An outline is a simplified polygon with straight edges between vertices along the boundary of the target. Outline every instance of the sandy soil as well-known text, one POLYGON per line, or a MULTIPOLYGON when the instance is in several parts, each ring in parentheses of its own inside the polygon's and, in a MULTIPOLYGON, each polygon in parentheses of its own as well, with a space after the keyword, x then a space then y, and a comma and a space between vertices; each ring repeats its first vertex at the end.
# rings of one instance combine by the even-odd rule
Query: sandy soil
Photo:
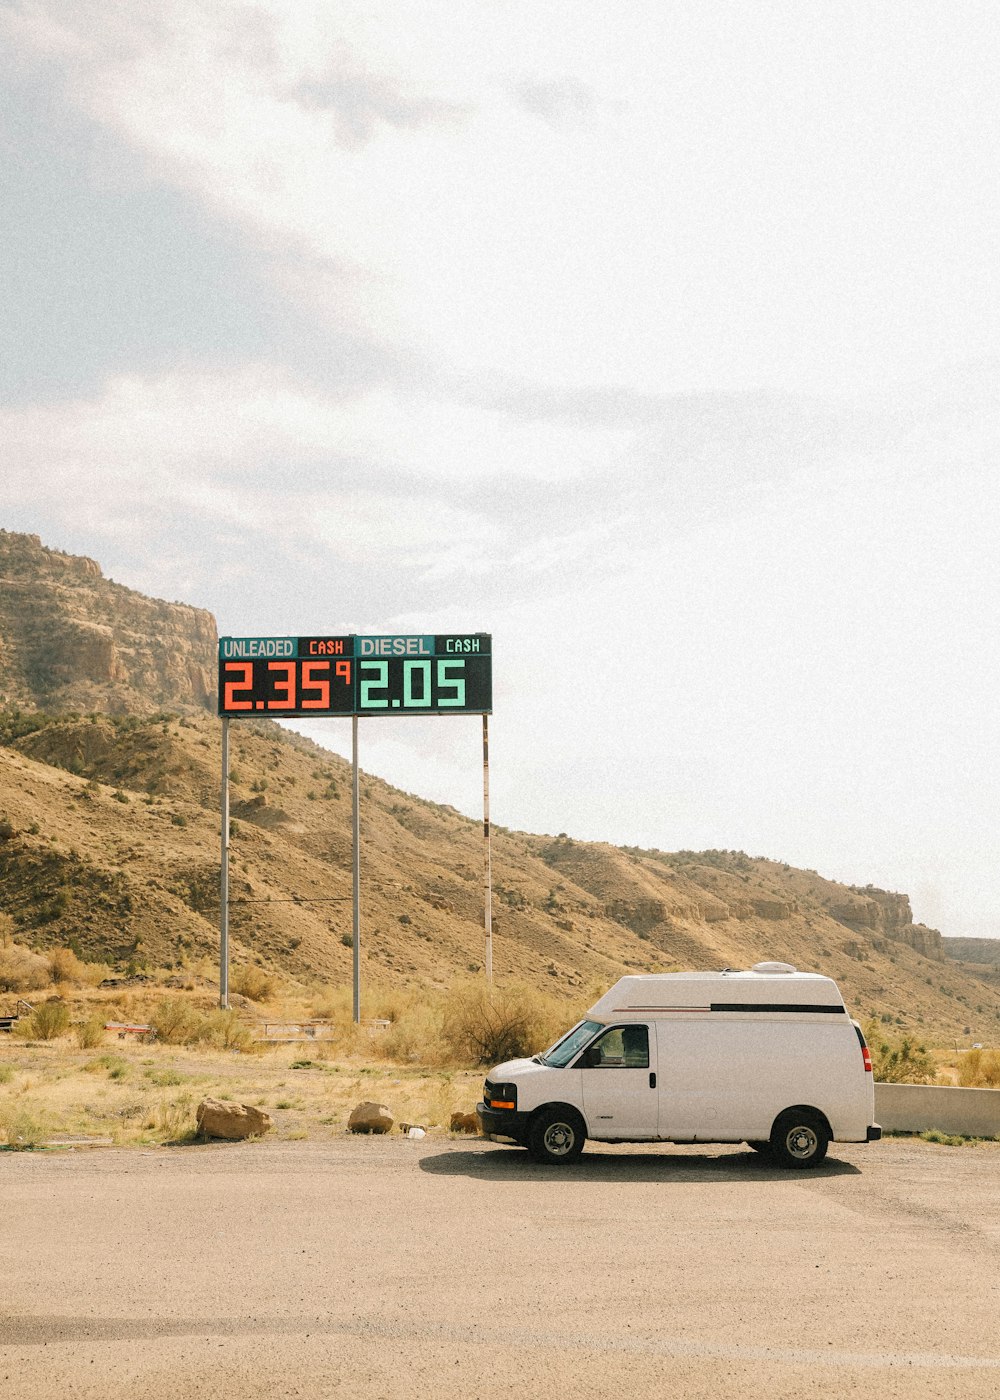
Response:
POLYGON ((884 1397, 995 1397, 1000 1391, 1000 1144, 958 1150, 896 1139, 866 1148, 834 1147, 835 1158, 815 1173, 785 1173, 741 1148, 592 1148, 568 1170, 537 1167, 522 1152, 499 1144, 345 1138, 331 1143, 270 1143, 0 1156, 0 1381, 14 1400, 198 1397, 484 1397, 506 1392, 522 1396, 840 1396, 863 1390, 884 1397))

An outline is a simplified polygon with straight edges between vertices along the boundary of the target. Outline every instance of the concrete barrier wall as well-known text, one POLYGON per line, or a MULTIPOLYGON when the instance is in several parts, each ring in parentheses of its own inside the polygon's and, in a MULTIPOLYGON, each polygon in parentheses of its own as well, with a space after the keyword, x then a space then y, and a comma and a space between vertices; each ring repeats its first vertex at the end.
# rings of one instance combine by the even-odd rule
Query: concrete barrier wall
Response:
POLYGON ((1000 1136, 1000 1090, 911 1084, 888 1084, 876 1082, 875 1087, 875 1119, 886 1132, 919 1132, 937 1129, 945 1133, 984 1137, 1000 1136))

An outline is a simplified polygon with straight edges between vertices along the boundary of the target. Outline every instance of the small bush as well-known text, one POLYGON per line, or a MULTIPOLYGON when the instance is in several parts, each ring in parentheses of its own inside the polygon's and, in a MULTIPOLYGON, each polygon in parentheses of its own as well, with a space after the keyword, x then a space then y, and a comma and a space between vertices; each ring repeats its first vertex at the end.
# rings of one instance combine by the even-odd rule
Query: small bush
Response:
POLYGON ((98 1016, 91 1016, 86 1020, 77 1024, 74 1028, 74 1034, 78 1046, 83 1049, 94 1048, 104 1043, 105 1032, 103 1019, 98 1016))
POLYGON ((173 1100, 159 1105, 154 1114, 154 1132, 158 1139, 164 1142, 180 1143, 193 1140, 197 1134, 194 1104, 191 1094, 186 1093, 173 1100))
POLYGON ((197 1038, 222 1048, 246 1053, 254 1048, 255 1042, 253 1034, 249 1027, 241 1021, 237 1012, 230 1010, 218 1010, 203 1018, 197 1038))
POLYGON ((128 1067, 127 1061, 118 1054, 108 1053, 87 1061, 83 1066, 84 1072, 97 1073, 103 1070, 107 1071, 110 1077, 118 1079, 122 1078, 128 1067))
POLYGON ((88 963, 81 960, 73 949, 69 947, 55 949, 48 957, 51 980, 55 983, 63 982, 75 986, 97 986, 109 973, 108 965, 101 963, 88 963))
POLYGON ((69 947, 55 949, 49 956, 49 965, 51 981, 55 983, 64 982, 76 985, 82 980, 83 963, 69 947))
POLYGON ((447 1058, 447 1047, 442 1044, 442 1014, 439 1006, 418 999, 393 1018, 390 1030, 374 1037, 371 1044, 371 1052, 385 1059, 419 1061, 426 1064, 440 1063, 447 1058))
POLYGON ((167 1087, 179 1085, 184 1082, 185 1077, 176 1071, 169 1070, 156 1071, 146 1070, 146 1076, 156 1087, 167 1087))
POLYGON ((964 1087, 1000 1088, 1000 1051, 973 1049, 962 1055, 958 1063, 958 1072, 959 1084, 964 1087))
POLYGON ((267 1001, 275 994, 276 988, 275 979, 256 966, 249 965, 235 970, 230 982, 231 990, 254 1001, 267 1001))
POLYGON ((936 1077, 936 1068, 924 1045, 916 1045, 908 1035, 897 1042, 886 1041, 877 1027, 868 1026, 866 1035, 869 1045, 875 1082, 887 1083, 932 1083, 936 1077))
POLYGON ((52 1040, 68 1031, 70 1021, 69 1010, 65 1003, 57 1000, 50 1000, 35 1008, 29 1020, 29 1033, 32 1038, 40 1040, 52 1040))
POLYGON ((168 1044, 187 1044, 196 1036, 202 1018, 181 997, 166 998, 157 1004, 150 1019, 150 1023, 158 1039, 168 1044))
POLYGON ((562 1008, 529 987, 514 984, 502 989, 488 987, 485 981, 476 980, 457 984, 445 1000, 441 1037, 450 1050, 462 1060, 490 1064, 534 1053, 552 1042, 565 1023, 566 1015, 562 1008))
POLYGON ((340 986, 319 991, 311 1001, 311 1014, 314 1018, 333 1021, 346 1024, 351 1022, 353 1011, 353 994, 351 988, 340 986))
POLYGON ((51 981, 49 966, 47 959, 16 943, 10 943, 5 946, 0 946, 0 991, 19 993, 38 989, 47 985, 51 981))
POLYGON ((11 1150, 31 1150, 41 1145, 47 1135, 46 1127, 41 1117, 35 1115, 30 1106, 23 1103, 0 1105, 0 1137, 11 1150))

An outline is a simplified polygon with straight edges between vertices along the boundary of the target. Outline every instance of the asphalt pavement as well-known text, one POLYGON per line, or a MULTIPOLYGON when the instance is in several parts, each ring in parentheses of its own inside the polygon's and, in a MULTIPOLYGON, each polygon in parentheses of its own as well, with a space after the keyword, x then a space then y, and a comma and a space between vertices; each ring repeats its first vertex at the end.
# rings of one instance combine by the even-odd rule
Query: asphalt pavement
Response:
POLYGON ((813 1172, 786 1172, 742 1147, 592 1147, 567 1169, 537 1166, 520 1150, 489 1142, 395 1137, 320 1142, 217 1144, 177 1148, 0 1154, 0 1380, 11 1399, 256 1400, 271 1397, 552 1397, 840 1396, 863 1391, 886 1397, 996 1397, 1000 1392, 1000 1144, 955 1148, 904 1140, 832 1148, 829 1161, 813 1172))

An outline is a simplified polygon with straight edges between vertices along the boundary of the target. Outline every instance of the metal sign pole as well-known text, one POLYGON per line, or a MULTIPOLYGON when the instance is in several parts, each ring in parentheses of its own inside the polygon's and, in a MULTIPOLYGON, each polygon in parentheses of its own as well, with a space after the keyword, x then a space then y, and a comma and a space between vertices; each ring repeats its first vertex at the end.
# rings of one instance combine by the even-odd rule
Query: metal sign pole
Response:
POLYGON ((222 717, 221 807, 221 864, 220 887, 220 959, 219 982, 219 1007, 224 1010, 229 1010, 229 962, 228 939, 229 907, 229 856, 230 834, 229 799, 229 717, 222 717))
POLYGON ((360 1025, 360 831, 359 798, 358 733, 358 717, 356 713, 352 717, 352 796, 353 870, 353 1022, 360 1025))
POLYGON ((483 712, 482 719, 483 762, 484 846, 484 903, 485 935, 485 966, 487 981, 491 986, 493 979, 492 916, 491 877, 491 841, 489 807, 489 758, 488 715, 483 712))

